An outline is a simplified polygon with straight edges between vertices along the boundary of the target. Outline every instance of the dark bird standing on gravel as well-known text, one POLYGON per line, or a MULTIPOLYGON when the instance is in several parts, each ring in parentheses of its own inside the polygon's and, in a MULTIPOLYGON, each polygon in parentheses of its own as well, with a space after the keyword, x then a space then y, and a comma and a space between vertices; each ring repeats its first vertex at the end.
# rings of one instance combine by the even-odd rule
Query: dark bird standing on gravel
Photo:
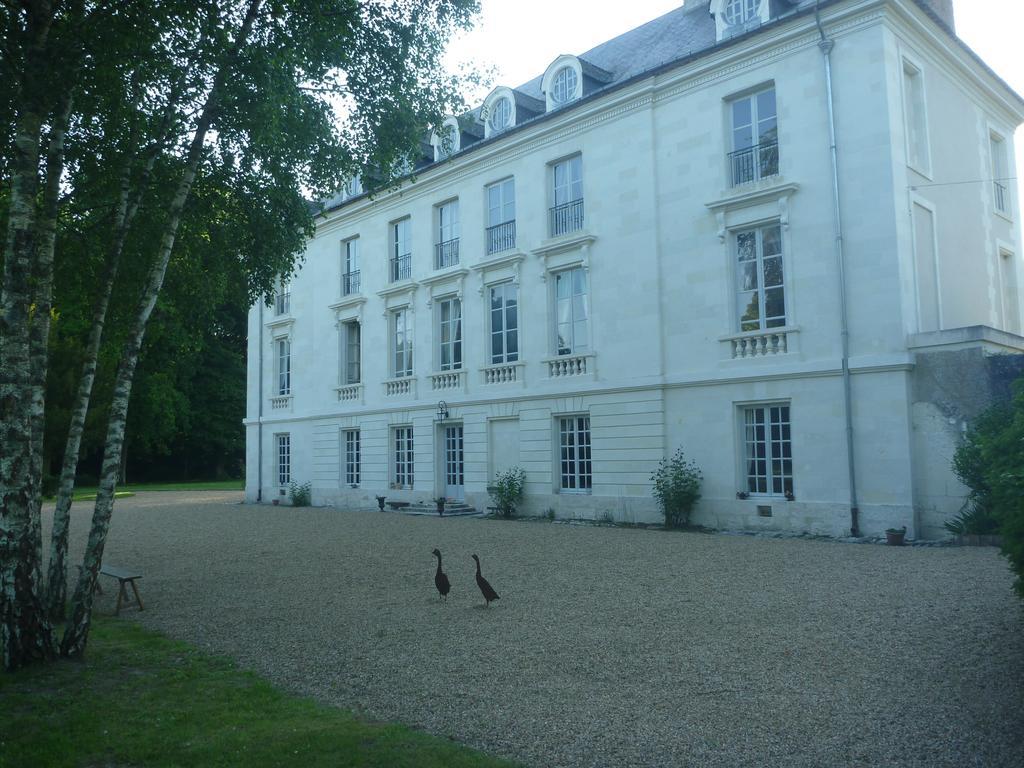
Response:
POLYGON ((431 553, 437 557, 437 569, 434 580, 437 589, 441 597, 446 600, 450 589, 450 583, 446 574, 442 571, 441 554, 436 547, 431 553))
POLYGON ((482 576, 479 559, 477 555, 473 553, 472 557, 476 562, 476 581, 486 602, 486 606, 489 607, 489 602, 500 599, 498 595, 486 579, 482 576))

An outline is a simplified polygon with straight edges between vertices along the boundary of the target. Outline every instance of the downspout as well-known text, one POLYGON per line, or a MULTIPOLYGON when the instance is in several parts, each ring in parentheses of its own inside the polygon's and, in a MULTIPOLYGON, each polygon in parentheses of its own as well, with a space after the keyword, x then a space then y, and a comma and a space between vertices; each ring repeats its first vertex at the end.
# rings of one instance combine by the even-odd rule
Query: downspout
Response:
POLYGON ((850 503, 850 534, 855 537, 860 536, 853 431, 851 381, 849 362, 849 332, 844 244, 842 228, 835 119, 831 63, 831 53, 835 42, 826 36, 820 17, 820 0, 815 1, 815 21, 821 38, 818 45, 823 54, 832 176, 834 212, 835 250, 839 279, 841 339, 842 353, 842 373, 850 503))
POLYGON ((258 339, 258 418, 257 431, 258 435, 257 446, 257 491, 256 502, 260 503, 262 499, 262 434, 263 402, 263 303, 261 299, 258 303, 259 308, 258 319, 259 326, 258 339))

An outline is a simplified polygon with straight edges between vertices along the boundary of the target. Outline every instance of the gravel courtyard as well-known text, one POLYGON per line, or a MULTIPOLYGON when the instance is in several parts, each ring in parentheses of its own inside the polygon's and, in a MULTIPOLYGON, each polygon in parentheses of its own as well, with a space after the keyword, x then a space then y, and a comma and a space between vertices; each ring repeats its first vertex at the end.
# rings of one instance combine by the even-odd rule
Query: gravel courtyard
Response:
MULTIPOLYGON (((238 493, 200 493, 145 493, 117 501, 105 561, 141 570, 146 612, 122 615, 211 651, 229 655, 289 689, 381 719, 398 720, 534 766, 1024 766, 1024 615, 1005 561, 988 548, 907 548, 463 518, 423 518, 387 513, 240 505, 238 493), (432 548, 439 547, 453 588, 447 605, 436 599, 432 548), (486 610, 474 581, 473 552, 502 599, 486 610)), ((74 510, 72 552, 78 562, 92 507, 79 502, 74 510)), ((115 590, 107 589, 96 609, 112 613, 115 590)))

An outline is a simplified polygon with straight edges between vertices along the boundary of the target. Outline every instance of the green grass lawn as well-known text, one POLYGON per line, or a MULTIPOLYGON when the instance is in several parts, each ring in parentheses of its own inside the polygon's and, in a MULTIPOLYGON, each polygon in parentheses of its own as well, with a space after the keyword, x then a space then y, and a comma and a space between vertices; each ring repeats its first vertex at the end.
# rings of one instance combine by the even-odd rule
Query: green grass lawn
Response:
POLYGON ((253 673, 241 671, 229 660, 204 655, 189 645, 171 640, 130 623, 109 618, 96 618, 85 662, 63 661, 0 675, 0 768, 87 766, 317 766, 486 768, 513 765, 400 725, 366 722, 348 712, 282 693, 253 673))
MULTIPOLYGON (((174 483, 147 483, 121 485, 115 495, 116 499, 126 496, 132 496, 139 492, 158 491, 238 491, 244 490, 244 480, 184 482, 174 483)), ((73 501, 88 500, 95 500, 97 492, 97 487, 76 488, 73 497, 73 501)), ((51 500, 55 497, 46 497, 51 500)))

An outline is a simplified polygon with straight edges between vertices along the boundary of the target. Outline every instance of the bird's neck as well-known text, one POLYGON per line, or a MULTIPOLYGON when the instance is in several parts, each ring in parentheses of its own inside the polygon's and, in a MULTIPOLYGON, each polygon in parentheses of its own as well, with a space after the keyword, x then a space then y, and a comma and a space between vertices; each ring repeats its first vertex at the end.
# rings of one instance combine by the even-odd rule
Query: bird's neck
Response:
POLYGON ((477 576, 481 576, 481 569, 479 560, 477 560, 476 563, 476 572, 477 576))

